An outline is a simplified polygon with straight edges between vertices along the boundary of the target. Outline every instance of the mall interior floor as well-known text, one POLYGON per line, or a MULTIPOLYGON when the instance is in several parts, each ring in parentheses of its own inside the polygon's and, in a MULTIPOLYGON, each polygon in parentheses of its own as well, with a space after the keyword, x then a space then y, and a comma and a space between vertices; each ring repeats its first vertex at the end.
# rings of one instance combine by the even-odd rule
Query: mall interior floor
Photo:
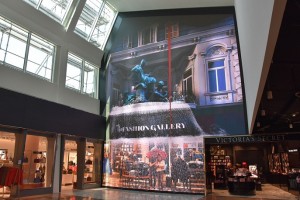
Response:
POLYGON ((64 190, 59 194, 49 194, 17 198, 7 197, 4 196, 3 199, 16 200, 241 200, 245 199, 256 200, 300 200, 299 192, 292 192, 292 193, 282 189, 270 184, 265 184, 263 187, 263 191, 257 191, 255 195, 250 196, 246 196, 230 195, 227 190, 213 190, 213 193, 206 196, 202 195, 188 194, 164 193, 160 192, 151 192, 145 191, 127 190, 121 189, 103 188, 83 190, 74 190, 70 189, 64 190))

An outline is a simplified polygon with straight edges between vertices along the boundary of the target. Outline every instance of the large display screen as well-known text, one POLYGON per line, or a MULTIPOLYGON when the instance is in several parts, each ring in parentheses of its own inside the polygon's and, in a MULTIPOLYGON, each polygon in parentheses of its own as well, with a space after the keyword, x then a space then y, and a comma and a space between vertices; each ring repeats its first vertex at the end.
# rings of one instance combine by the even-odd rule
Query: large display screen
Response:
POLYGON ((204 193, 205 187, 203 136, 211 135, 218 136, 237 134, 247 134, 242 75, 234 7, 210 8, 151 11, 128 13, 119 13, 106 49, 103 62, 106 67, 106 82, 107 100, 106 111, 108 124, 104 151, 103 172, 103 186, 149 190, 194 193, 204 193))

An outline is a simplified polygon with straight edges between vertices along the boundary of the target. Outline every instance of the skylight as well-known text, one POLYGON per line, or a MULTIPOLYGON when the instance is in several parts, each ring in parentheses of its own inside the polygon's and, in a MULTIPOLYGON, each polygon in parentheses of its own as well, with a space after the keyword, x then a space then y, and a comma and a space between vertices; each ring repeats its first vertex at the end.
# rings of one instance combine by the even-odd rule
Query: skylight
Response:
POLYGON ((104 46, 111 29, 114 20, 117 13, 117 11, 105 1, 99 0, 87 0, 79 19, 75 28, 75 32, 79 35, 102 50, 104 46))
POLYGON ((67 13, 73 1, 74 0, 24 0, 24 1, 33 6, 38 10, 42 11, 44 13, 55 20, 61 23, 62 24, 67 13))

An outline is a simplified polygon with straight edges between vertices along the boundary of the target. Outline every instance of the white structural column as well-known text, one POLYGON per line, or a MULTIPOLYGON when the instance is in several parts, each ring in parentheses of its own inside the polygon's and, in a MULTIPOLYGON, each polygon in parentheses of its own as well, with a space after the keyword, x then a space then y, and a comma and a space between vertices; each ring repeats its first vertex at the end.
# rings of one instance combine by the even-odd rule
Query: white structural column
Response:
POLYGON ((257 111, 271 61, 279 31, 283 14, 285 8, 286 0, 235 0, 235 4, 237 23, 239 35, 240 47, 244 80, 248 123, 249 129, 249 133, 252 133, 254 122, 255 124, 256 111, 257 111))

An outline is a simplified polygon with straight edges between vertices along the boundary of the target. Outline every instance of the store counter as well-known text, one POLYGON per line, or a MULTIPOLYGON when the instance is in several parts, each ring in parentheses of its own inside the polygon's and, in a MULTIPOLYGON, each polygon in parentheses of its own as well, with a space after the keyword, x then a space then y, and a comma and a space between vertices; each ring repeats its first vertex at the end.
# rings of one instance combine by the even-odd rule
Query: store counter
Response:
POLYGON ((232 177, 228 177, 228 189, 231 194, 242 195, 255 195, 256 193, 256 186, 255 179, 254 179, 249 176, 230 176, 232 177))

